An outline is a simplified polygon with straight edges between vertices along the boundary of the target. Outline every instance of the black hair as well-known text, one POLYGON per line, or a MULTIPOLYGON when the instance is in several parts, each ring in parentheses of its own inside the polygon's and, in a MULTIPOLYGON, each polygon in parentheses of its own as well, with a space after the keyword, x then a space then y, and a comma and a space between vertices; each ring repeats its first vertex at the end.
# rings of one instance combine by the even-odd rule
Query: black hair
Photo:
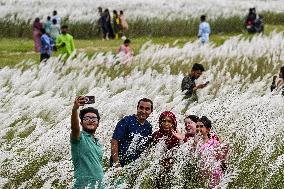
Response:
POLYGON ((282 77, 284 80, 284 67, 283 65, 280 69, 280 72, 282 73, 282 77))
POLYGON ((42 34, 45 34, 46 32, 45 28, 41 28, 40 31, 42 34))
MULTIPOLYGON (((203 117, 199 118, 198 122, 202 122, 206 128, 212 129, 210 128, 212 128, 211 121, 205 116, 201 116, 203 117)), ((209 137, 207 138, 211 138, 211 136, 209 132, 207 136, 209 137)))
POLYGON ((211 121, 205 116, 201 116, 203 117, 199 118, 198 122, 202 122, 206 128, 210 128, 211 129, 212 128, 211 121))
POLYGON ((113 10, 113 14, 117 15, 118 14, 116 10, 113 10))
POLYGON ((201 15, 200 19, 202 22, 206 20, 206 16, 205 15, 201 15))
POLYGON ((185 119, 189 118, 190 119, 194 122, 195 122, 196 124, 199 119, 199 117, 195 115, 188 115, 185 119))
POLYGON ((124 11, 120 10, 120 14, 123 14, 123 12, 124 11))
POLYGON ((56 14, 57 16, 57 11, 55 9, 53 12, 54 17, 56 14))
POLYGON ((85 108, 81 110, 80 111, 79 115, 81 122, 82 122, 85 115, 85 114, 90 113, 95 113, 98 119, 99 122, 100 118, 98 110, 92 107, 88 107, 86 108, 85 108))
POLYGON ((50 20, 52 18, 49 16, 47 16, 47 20, 50 20))
POLYGON ((52 18, 52 23, 55 24, 57 24, 57 20, 54 18, 53 20, 52 18))
POLYGON ((153 111, 153 104, 152 100, 151 100, 147 98, 143 98, 139 100, 137 106, 137 110, 140 104, 140 102, 143 102, 141 101, 145 102, 149 102, 151 105, 151 111, 153 111))
POLYGON ((34 22, 40 22, 40 18, 38 17, 36 17, 34 22))
POLYGON ((68 29, 68 26, 67 25, 63 25, 62 24, 61 29, 68 29))
POLYGON ((196 63, 195 63, 192 68, 192 71, 198 71, 199 70, 203 72, 204 70, 205 72, 205 70, 202 64, 196 63))
POLYGON ((125 39, 124 42, 124 44, 128 44, 126 43, 130 44, 131 42, 129 39, 125 39))

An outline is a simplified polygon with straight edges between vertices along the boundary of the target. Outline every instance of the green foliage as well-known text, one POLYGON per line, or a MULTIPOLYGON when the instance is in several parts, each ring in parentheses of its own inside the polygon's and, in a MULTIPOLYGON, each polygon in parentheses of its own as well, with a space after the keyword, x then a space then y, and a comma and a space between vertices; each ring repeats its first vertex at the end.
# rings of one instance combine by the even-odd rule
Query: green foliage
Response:
MULTIPOLYGON (((165 19, 151 18, 146 19, 142 18, 137 18, 137 19, 129 21, 129 30, 126 35, 132 37, 130 38, 145 36, 157 37, 164 36, 172 36, 176 37, 181 36, 196 36, 199 22, 199 18, 179 19, 169 20, 165 19)), ((17 16, 0 19, 0 37, 19 37, 32 38, 32 20, 26 21, 18 19, 17 16)), ((209 20, 213 33, 213 34, 224 33, 234 33, 241 32, 244 28, 244 17, 240 16, 233 16, 228 18, 220 16, 219 17, 209 20)), ((74 37, 78 39, 101 38, 101 33, 100 35, 99 29, 95 21, 94 22, 78 21, 75 22, 69 21, 68 16, 63 19, 63 24, 67 24, 69 27, 70 33, 72 33, 74 37)), ((279 25, 284 24, 284 13, 266 12, 262 12, 266 24, 270 24, 279 25)))
POLYGON ((36 126, 34 125, 30 127, 29 127, 20 133, 19 134, 18 136, 21 138, 26 138, 27 137, 35 130, 36 126))
POLYGON ((12 129, 9 130, 4 137, 4 140, 5 138, 8 142, 12 141, 15 135, 16 130, 12 128, 12 129))

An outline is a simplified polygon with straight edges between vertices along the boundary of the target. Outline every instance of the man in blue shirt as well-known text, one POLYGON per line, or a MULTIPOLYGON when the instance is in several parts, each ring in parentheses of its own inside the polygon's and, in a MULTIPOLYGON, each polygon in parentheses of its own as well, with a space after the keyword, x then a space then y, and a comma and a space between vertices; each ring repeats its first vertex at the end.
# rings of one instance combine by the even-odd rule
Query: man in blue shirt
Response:
POLYGON ((102 181, 104 176, 102 164, 102 159, 103 155, 102 146, 98 140, 95 134, 96 130, 99 125, 100 118, 98 110, 91 107, 85 108, 81 110, 79 115, 80 119, 80 123, 82 126, 82 130, 80 130, 78 115, 79 106, 83 106, 86 102, 86 98, 84 96, 76 97, 72 110, 71 121, 71 139, 70 137, 71 149, 72 160, 74 167, 74 175, 75 183, 73 188, 80 189, 91 188, 98 189, 102 189, 103 187, 102 181))
POLYGON ((203 44, 208 42, 209 40, 209 36, 211 32, 210 26, 206 21, 206 16, 204 15, 203 14, 200 18, 201 22, 199 26, 198 39, 199 37, 202 44, 203 44))
POLYGON ((40 55, 40 61, 46 60, 50 58, 52 50, 52 42, 50 38, 46 33, 45 29, 43 27, 40 31, 41 39, 40 37, 41 42, 40 55))
POLYGON ((153 103, 150 99, 144 98, 139 101, 137 107, 137 113, 132 115, 126 116, 118 122, 114 131, 111 142, 111 159, 110 157, 111 166, 122 167, 134 161, 139 158, 141 154, 145 149, 147 147, 148 141, 151 136, 152 132, 152 127, 150 123, 146 120, 153 111, 153 103))

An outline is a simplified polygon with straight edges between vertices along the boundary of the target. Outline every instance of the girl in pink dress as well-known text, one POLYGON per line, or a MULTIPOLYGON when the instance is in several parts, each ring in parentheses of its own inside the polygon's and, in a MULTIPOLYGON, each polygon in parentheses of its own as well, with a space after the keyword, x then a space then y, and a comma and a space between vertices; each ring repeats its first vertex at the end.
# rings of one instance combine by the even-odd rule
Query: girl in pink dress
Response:
POLYGON ((41 35, 40 37, 40 31, 42 27, 42 23, 41 23, 39 18, 37 17, 34 22, 33 25, 33 35, 35 50, 35 52, 40 52, 41 43, 40 39, 41 35))
POLYGON ((200 160, 199 165, 200 169, 200 173, 203 178, 209 181, 208 186, 209 188, 213 188, 219 184, 222 176, 224 172, 224 162, 227 158, 228 150, 228 145, 221 144, 216 134, 210 131, 212 127, 211 122, 206 116, 202 116, 198 121, 196 125, 196 132, 195 143, 197 152, 200 160))

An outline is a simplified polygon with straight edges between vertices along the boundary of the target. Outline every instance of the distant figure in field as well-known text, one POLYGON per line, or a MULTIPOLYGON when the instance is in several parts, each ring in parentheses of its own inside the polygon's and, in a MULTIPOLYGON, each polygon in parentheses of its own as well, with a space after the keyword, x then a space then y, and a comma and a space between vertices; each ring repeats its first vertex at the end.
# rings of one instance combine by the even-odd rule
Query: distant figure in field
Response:
POLYGON ((57 21, 58 20, 54 19, 52 20, 52 24, 50 28, 50 36, 55 42, 57 38, 59 36, 61 32, 60 27, 57 23, 57 21))
POLYGON ((134 54, 131 48, 130 49, 130 45, 131 41, 129 39, 125 39, 123 45, 120 46, 117 52, 117 53, 120 57, 121 59, 121 64, 125 64, 129 63, 129 62, 132 58, 134 54))
POLYGON ((45 30, 43 27, 40 31, 40 36, 41 34, 40 40, 41 40, 40 57, 40 61, 46 60, 50 58, 52 50, 52 43, 53 43, 51 38, 47 35, 45 30))
POLYGON ((44 24, 44 28, 46 33, 49 34, 50 34, 51 24, 52 26, 51 17, 49 16, 47 16, 47 19, 45 23, 44 24))
POLYGON ((115 37, 115 39, 119 39, 119 38, 121 35, 122 26, 121 25, 121 21, 119 16, 116 10, 113 10, 113 26, 115 37))
POLYGON ((204 15, 203 14, 200 18, 201 22, 199 26, 198 38, 199 38, 202 44, 206 44, 205 43, 209 42, 209 36, 211 32, 210 26, 208 22, 206 22, 206 16, 204 15))
POLYGON ((38 17, 34 20, 32 29, 33 31, 33 35, 35 50, 35 52, 40 52, 41 44, 40 39, 41 35, 40 37, 40 31, 42 28, 42 23, 40 21, 40 17, 39 19, 38 17))
POLYGON ((283 65, 280 69, 278 80, 277 81, 277 76, 273 76, 273 81, 271 87, 271 91, 275 90, 278 91, 282 90, 281 92, 284 97, 284 67, 283 65))
POLYGON ((99 18, 97 22, 98 32, 98 36, 101 36, 101 33, 103 29, 102 28, 102 23, 103 11, 102 7, 98 7, 98 14, 99 18))
POLYGON ((117 52, 118 54, 122 54, 128 57, 129 57, 133 56, 133 52, 131 48, 130 49, 130 45, 131 41, 129 39, 125 39, 123 45, 120 46, 117 52))
POLYGON ((61 34, 57 37, 56 41, 56 45, 59 50, 61 54, 66 54, 66 57, 64 58, 68 58, 72 53, 75 49, 74 41, 73 40, 73 36, 68 33, 68 27, 67 25, 63 25, 61 28, 61 34))
POLYGON ((206 87, 209 82, 203 83, 205 84, 200 84, 196 85, 195 82, 195 80, 199 78, 202 74, 203 70, 204 72, 205 70, 202 64, 195 63, 192 68, 190 74, 184 77, 182 81, 181 87, 182 91, 185 91, 185 98, 187 99, 193 96, 194 100, 198 100, 197 99, 196 91, 199 89, 203 89, 202 88, 206 87))
POLYGON ((61 22, 61 19, 58 15, 56 10, 54 10, 53 13, 53 15, 52 19, 56 19, 57 21, 57 23, 60 27, 61 22))
POLYGON ((112 38, 116 37, 114 35, 113 29, 111 23, 111 17, 110 13, 108 9, 105 9, 104 13, 106 25, 107 30, 108 34, 108 38, 114 39, 112 38))
POLYGON ((121 9, 120 11, 119 18, 120 18, 122 29, 122 35, 125 36, 125 32, 129 30, 128 29, 129 27, 127 22, 123 11, 121 9))
POLYGON ((263 16, 259 15, 256 14, 256 9, 254 8, 250 8, 249 11, 248 15, 247 15, 245 23, 247 31, 250 33, 259 33, 264 31, 264 21, 263 16))

